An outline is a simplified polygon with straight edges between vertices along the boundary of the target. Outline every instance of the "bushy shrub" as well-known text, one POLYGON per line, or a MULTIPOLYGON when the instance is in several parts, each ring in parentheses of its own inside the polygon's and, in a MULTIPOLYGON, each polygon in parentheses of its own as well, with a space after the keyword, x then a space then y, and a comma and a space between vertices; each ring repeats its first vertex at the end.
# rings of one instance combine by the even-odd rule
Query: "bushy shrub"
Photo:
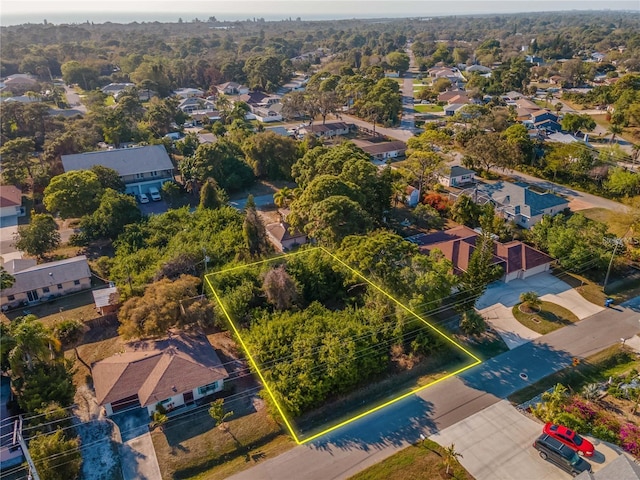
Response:
POLYGON ((75 320, 67 319, 69 320, 64 320, 57 324, 54 329, 55 334, 62 344, 67 345, 72 345, 79 341, 82 335, 83 331, 83 324, 75 320))
POLYGON ((468 310, 461 315, 460 324, 460 329, 464 332, 470 335, 475 335, 483 333, 487 329, 486 323, 481 315, 474 310, 468 310))
POLYGON ((578 418, 582 419, 585 423, 589 423, 596 417, 597 411, 594 405, 590 403, 585 401, 579 397, 573 396, 570 401, 565 407, 565 412, 572 414, 578 418))
POLYGON ((578 432, 584 432, 588 431, 588 425, 586 421, 581 417, 573 413, 563 412, 555 417, 554 422, 565 426, 578 432))
POLYGON ((609 429, 604 425, 597 425, 592 428, 591 434, 595 437, 601 440, 615 444, 619 443, 619 438, 617 433, 609 429))

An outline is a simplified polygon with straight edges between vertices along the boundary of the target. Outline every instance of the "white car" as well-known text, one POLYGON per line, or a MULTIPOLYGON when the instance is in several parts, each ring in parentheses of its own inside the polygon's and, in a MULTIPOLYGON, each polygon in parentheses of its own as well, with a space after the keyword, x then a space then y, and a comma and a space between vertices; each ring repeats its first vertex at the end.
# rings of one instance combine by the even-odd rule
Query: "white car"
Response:
POLYGON ((141 204, 149 203, 149 199, 147 195, 145 193, 141 193, 140 195, 139 193, 138 199, 141 204))
POLYGON ((154 187, 150 187, 148 193, 149 191, 149 195, 153 201, 160 201, 161 199, 161 197, 158 189, 154 187))

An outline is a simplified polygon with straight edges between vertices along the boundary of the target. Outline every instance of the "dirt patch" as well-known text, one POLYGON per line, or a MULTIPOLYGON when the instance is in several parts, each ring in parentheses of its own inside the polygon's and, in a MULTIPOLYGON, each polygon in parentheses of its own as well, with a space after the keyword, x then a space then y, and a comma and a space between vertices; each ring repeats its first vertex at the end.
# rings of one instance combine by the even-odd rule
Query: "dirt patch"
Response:
POLYGON ((593 205, 589 203, 582 200, 576 199, 572 199, 569 203, 569 209, 573 212, 584 210, 588 209, 593 208, 593 205))
POLYGON ((92 391, 86 385, 77 389, 75 400, 77 406, 74 410, 74 420, 76 424, 76 429, 81 440, 81 452, 83 460, 82 469, 82 478, 86 480, 120 480, 122 476, 116 436, 113 423, 103 415, 92 391))

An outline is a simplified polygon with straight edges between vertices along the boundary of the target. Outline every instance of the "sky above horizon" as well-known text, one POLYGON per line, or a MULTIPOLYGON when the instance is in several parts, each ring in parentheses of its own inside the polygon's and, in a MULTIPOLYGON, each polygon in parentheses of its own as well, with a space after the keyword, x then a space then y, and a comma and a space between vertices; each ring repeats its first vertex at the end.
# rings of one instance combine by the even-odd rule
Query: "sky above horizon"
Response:
POLYGON ((108 2, 109 9, 105 9, 105 3, 82 0, 3 0, 0 15, 0 25, 12 25, 24 23, 42 23, 44 19, 52 23, 78 23, 86 21, 102 22, 109 21, 123 23, 135 21, 176 21, 180 18, 187 22, 197 17, 204 21, 212 15, 221 20, 244 20, 249 18, 260 17, 270 20, 300 17, 304 20, 358 18, 411 17, 552 11, 573 10, 640 10, 640 0, 611 0, 606 2, 590 0, 539 0, 535 2, 527 2, 520 0, 464 0, 453 2, 446 2, 431 0, 324 0, 320 1, 302 0, 184 0, 180 2, 165 0, 112 0, 108 2))

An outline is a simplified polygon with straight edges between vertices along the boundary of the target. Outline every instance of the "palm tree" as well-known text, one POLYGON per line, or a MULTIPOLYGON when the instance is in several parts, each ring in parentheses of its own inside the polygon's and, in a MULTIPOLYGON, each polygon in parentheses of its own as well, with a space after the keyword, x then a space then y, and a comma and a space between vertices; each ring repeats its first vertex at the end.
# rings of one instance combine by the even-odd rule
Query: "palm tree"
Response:
POLYGON ((392 189, 394 202, 394 206, 397 207, 400 202, 404 201, 407 186, 405 182, 401 181, 397 181, 392 183, 392 189))
POLYGON ((610 143, 613 143, 617 135, 621 134, 623 131, 623 127, 620 125, 616 123, 611 123, 608 128, 606 132, 611 133, 611 136, 610 143))
POLYGON ((25 365, 28 371, 33 369, 35 360, 46 362, 53 360, 60 347, 60 343, 49 329, 33 315, 17 318, 10 327, 10 336, 1 338, 2 344, 2 349, 8 352, 9 364, 13 373, 16 374, 23 371, 25 365))
POLYGON ((449 446, 444 448, 445 452, 446 475, 448 475, 451 467, 457 462, 458 458, 463 458, 463 455, 455 450, 455 444, 453 443, 449 446))
POLYGON ((275 205, 280 208, 288 207, 294 198, 294 191, 288 187, 284 187, 277 191, 273 196, 275 205))

